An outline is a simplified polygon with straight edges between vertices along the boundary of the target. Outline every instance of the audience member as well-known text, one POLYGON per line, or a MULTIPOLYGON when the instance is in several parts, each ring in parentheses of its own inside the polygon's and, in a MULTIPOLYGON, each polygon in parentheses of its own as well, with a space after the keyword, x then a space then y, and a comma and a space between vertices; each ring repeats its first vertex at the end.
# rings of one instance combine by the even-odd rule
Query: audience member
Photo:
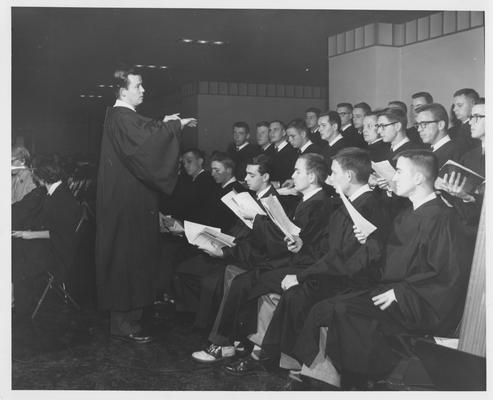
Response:
POLYGON ((273 169, 271 177, 271 180, 276 187, 281 186, 286 180, 290 178, 297 156, 297 152, 287 141, 286 132, 286 128, 283 122, 278 120, 275 120, 270 123, 269 130, 269 136, 271 143, 273 143, 275 147, 275 153, 272 157, 272 163, 273 169))
POLYGON ((275 148, 270 141, 269 134, 269 122, 265 121, 261 121, 256 124, 256 132, 257 144, 261 149, 261 153, 271 157, 275 154, 275 148))
POLYGON ((228 146, 227 152, 234 161, 236 166, 235 173, 235 177, 240 181, 244 180, 246 173, 246 166, 249 160, 260 153, 260 149, 255 145, 249 143, 250 133, 249 125, 245 122, 235 122, 233 125, 233 142, 228 146))
POLYGON ((352 123, 353 115, 353 106, 349 103, 338 103, 337 106, 337 113, 341 120, 340 132, 347 141, 349 146, 356 147, 365 148, 366 144, 361 135, 358 135, 358 130, 354 127, 352 123))
POLYGON ((368 145, 367 149, 369 153, 370 160, 374 162, 378 162, 383 161, 387 159, 390 147, 390 143, 384 142, 378 132, 377 125, 377 121, 378 117, 376 112, 370 112, 365 115, 363 122, 363 136, 368 145))
POLYGON ((469 150, 476 146, 480 146, 481 142, 471 137, 471 133, 469 121, 473 107, 479 99, 479 95, 474 89, 468 88, 464 88, 455 92, 453 96, 453 113, 455 116, 454 125, 449 130, 449 134, 451 138, 456 140, 457 144, 462 148, 469 150))

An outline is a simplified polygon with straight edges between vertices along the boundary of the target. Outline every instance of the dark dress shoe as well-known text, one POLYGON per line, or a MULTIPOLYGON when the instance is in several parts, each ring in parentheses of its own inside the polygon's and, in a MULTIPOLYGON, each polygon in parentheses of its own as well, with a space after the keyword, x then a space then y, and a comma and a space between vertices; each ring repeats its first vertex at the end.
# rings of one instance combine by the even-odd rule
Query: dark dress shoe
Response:
POLYGON ((226 365, 223 367, 226 373, 236 376, 242 376, 254 374, 259 371, 263 371, 263 368, 260 362, 255 360, 250 357, 248 357, 228 365, 226 365))
POLYGON ((139 332, 137 333, 126 335, 111 335, 112 338, 123 341, 131 343, 134 343, 143 344, 151 342, 153 339, 153 337, 149 335, 145 335, 139 332))

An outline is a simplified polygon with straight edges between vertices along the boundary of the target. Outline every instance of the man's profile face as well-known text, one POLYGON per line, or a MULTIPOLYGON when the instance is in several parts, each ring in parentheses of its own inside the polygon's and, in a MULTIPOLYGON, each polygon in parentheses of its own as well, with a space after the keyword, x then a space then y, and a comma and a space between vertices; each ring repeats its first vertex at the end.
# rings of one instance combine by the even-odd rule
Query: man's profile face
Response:
POLYGON ((336 188, 339 187, 345 195, 347 195, 350 187, 350 179, 349 175, 346 170, 343 169, 339 163, 333 159, 331 167, 332 174, 331 175, 332 183, 336 188))
POLYGON ((269 127, 269 137, 271 142, 276 144, 281 142, 285 139, 286 133, 282 126, 279 122, 272 122, 269 127))
POLYGON ((269 142, 269 128, 265 126, 258 126, 256 132, 257 144, 262 147, 268 144, 269 142))
POLYGON ((364 140, 368 143, 371 143, 375 141, 379 137, 376 126, 377 121, 377 117, 375 116, 367 116, 364 118, 363 127, 363 136, 364 140))
POLYGON ((354 108, 353 113, 353 125, 356 129, 360 130, 359 129, 363 128, 363 121, 365 116, 365 112, 360 108, 354 108))
POLYGON ((472 116, 470 121, 471 129, 471 137, 477 139, 482 138, 485 134, 485 104, 474 105, 472 109, 472 116))
POLYGON ((305 122, 306 126, 310 129, 314 129, 317 125, 318 119, 317 114, 313 112, 307 112, 305 115, 305 122))
POLYGON ((341 121, 341 125, 342 127, 346 125, 351 123, 353 115, 349 108, 345 107, 338 107, 337 109, 337 113, 339 114, 341 121))
POLYGON ((396 124, 390 124, 390 123, 389 119, 385 116, 379 116, 378 119, 378 125, 383 125, 382 128, 378 129, 378 132, 382 138, 384 142, 391 143, 394 141, 397 136, 398 132, 396 128, 396 124))
POLYGON ((262 188, 263 182, 263 175, 260 174, 258 165, 247 165, 246 172, 245 182, 247 183, 248 187, 251 191, 257 192, 262 188))
POLYGON ((454 112, 456 116, 460 121, 465 122, 470 116, 472 111, 473 103, 472 99, 463 95, 454 97, 453 113, 454 112))
POLYGON ((201 170, 202 170, 203 160, 200 158, 196 157, 193 153, 189 152, 190 153, 185 153, 182 158, 183 165, 185 170, 188 175, 193 177, 194 176, 201 170))
POLYGON ((434 121, 435 119, 433 115, 430 111, 424 111, 419 113, 418 112, 416 119, 416 123, 418 123, 418 131, 423 143, 433 145, 438 141, 439 133, 439 129, 438 122, 433 122, 427 123, 423 129, 419 124, 420 123, 430 121, 434 121))
POLYGON ((297 129, 293 128, 288 128, 286 132, 287 133, 288 141, 291 145, 293 148, 300 149, 303 145, 305 141, 303 137, 299 131, 297 129))
POLYGON ((396 172, 392 180, 395 184, 395 192, 398 196, 405 197, 409 197, 414 191, 416 187, 415 178, 416 169, 410 160, 404 157, 400 157, 397 161, 396 168, 396 172))
POLYGON ((331 124, 328 116, 323 116, 318 119, 319 131, 322 140, 329 141, 334 135, 334 130, 331 124))
POLYGON ((234 144, 238 147, 244 144, 248 140, 249 136, 249 135, 244 127, 234 127, 233 130, 233 140, 234 144))
POLYGON ((136 75, 128 74, 128 87, 121 89, 120 94, 120 99, 124 101, 133 107, 140 105, 143 101, 144 95, 145 90, 142 84, 142 79, 140 75, 136 75))
POLYGON ((214 179, 218 184, 222 185, 228 181, 232 176, 232 172, 231 170, 226 168, 221 162, 217 161, 212 161, 211 164, 211 174, 214 179))
POLYGON ((293 181, 295 189, 299 192, 303 192, 310 187, 310 175, 307 170, 306 165, 306 160, 302 159, 297 159, 292 176, 293 181))

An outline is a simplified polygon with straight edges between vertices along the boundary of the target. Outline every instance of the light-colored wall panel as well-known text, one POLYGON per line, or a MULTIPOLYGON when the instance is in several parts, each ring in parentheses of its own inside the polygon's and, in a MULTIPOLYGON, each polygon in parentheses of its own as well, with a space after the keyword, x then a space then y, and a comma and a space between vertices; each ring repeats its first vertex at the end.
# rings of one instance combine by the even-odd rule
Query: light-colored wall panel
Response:
POLYGON ((388 23, 379 23, 377 24, 378 32, 378 44, 383 45, 393 45, 393 28, 392 24, 388 23))
POLYGON ((405 44, 409 44, 413 43, 417 41, 417 24, 416 20, 413 20, 405 23, 405 44))
POLYGON ((375 24, 369 24, 364 26, 364 46, 370 46, 376 44, 375 41, 375 24))
POLYGON ((457 12, 455 11, 446 11, 444 12, 443 13, 443 33, 446 34, 452 33, 456 31, 457 29, 457 12))
POLYGON ((469 29, 470 27, 470 12, 468 11, 458 11, 457 14, 457 26, 458 30, 462 30, 469 29))
POLYGON ((443 27, 443 13, 435 13, 437 14, 432 14, 430 17, 430 38, 433 38, 442 35, 443 27))
POLYGON ((355 29, 355 49, 358 49, 365 46, 364 38, 364 27, 360 27, 355 29))
POLYGON ((429 38, 430 32, 430 20, 428 16, 423 18, 418 19, 417 24, 417 37, 418 41, 425 40, 429 38))

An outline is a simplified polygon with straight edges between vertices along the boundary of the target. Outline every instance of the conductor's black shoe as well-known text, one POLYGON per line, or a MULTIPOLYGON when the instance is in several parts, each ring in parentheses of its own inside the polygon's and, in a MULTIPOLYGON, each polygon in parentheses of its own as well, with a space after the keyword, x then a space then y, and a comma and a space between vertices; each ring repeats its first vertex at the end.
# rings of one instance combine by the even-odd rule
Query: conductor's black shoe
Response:
POLYGON ((124 342, 143 344, 151 342, 154 338, 153 337, 149 335, 145 335, 140 332, 135 333, 127 335, 111 335, 112 338, 117 340, 126 341, 124 342))
POLYGON ((231 375, 238 376, 242 376, 255 374, 256 372, 263 371, 264 369, 260 362, 255 360, 250 357, 246 357, 235 362, 231 364, 223 366, 225 372, 231 375))

